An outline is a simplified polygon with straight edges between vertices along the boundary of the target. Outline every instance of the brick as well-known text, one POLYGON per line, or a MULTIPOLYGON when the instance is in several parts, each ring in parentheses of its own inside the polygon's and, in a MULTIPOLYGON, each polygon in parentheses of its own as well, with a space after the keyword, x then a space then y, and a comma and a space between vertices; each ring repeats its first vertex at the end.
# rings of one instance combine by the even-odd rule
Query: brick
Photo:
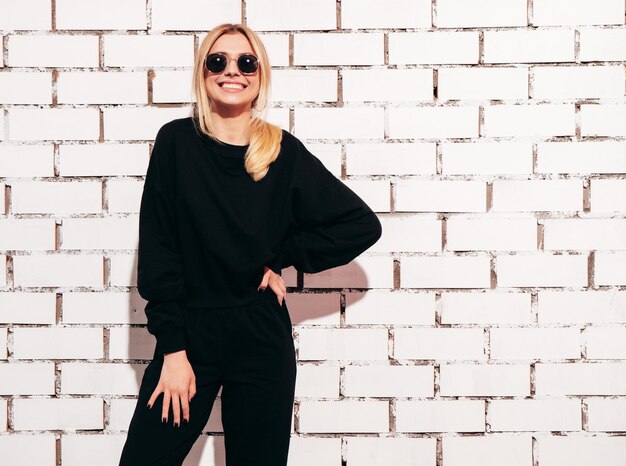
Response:
MULTIPOLYGON (((54 363, 50 362, 28 362, 26 363, 16 362, 8 364, 0 364, 0 394, 5 395, 55 395, 55 370, 54 363)), ((0 439, 5 437, 0 435, 0 439)))
POLYGON ((587 254, 576 255, 572 254, 566 255, 553 255, 546 253, 538 253, 534 254, 500 255, 496 258, 496 266, 498 287, 582 287, 588 285, 587 266, 587 254))
POLYGON ((137 396, 141 380, 137 377, 137 373, 144 369, 145 365, 133 368, 131 364, 108 363, 64 362, 60 364, 61 374, 61 394, 84 395, 130 395, 137 396), (115 380, 115 384, 111 384, 111 380, 115 380))
POLYGON ((409 69, 389 69, 343 70, 343 102, 370 102, 374 101, 393 102, 432 102, 434 98, 433 93, 433 71, 429 69, 413 68, 409 69))
POLYGON ((63 240, 60 249, 136 249, 138 241, 139 215, 133 215, 126 217, 86 218, 73 218, 63 220, 63 240))
POLYGON ((34 435, 30 432, 25 434, 13 434, 0 436, 0 449, 3 455, 3 460, 10 464, 21 464, 25 465, 44 464, 54 464, 56 461, 56 434, 52 433, 49 434, 41 433, 34 435))
MULTIPOLYGON (((125 175, 144 176, 148 168, 150 150, 147 143, 127 144, 105 143, 101 144, 60 144, 59 149, 59 174, 64 177, 77 176, 114 176, 125 175)), ((109 180, 106 185, 110 186, 115 183, 133 180, 109 180)))
POLYGON ((122 286, 126 287, 131 286, 136 286, 137 263, 135 254, 115 254, 109 253, 108 255, 110 262, 110 272, 109 277, 111 286, 122 286))
POLYGON ((544 99, 596 98, 620 98, 624 96, 624 68, 620 66, 564 67, 533 67, 532 72, 534 77, 532 94, 533 98, 544 99))
POLYGON ((304 466, 314 466, 324 464, 333 464, 341 462, 342 452, 341 453, 342 446, 341 445, 342 441, 341 437, 324 437, 302 436, 292 436, 290 440, 289 449, 289 461, 294 461, 296 464, 304 466))
MULTIPOLYGON (((243 19, 241 15, 241 3, 234 0, 222 0, 217 9, 214 4, 201 0, 187 0, 183 2, 173 3, 169 0, 152 0, 152 29, 162 31, 166 30, 181 31, 208 31, 216 25, 227 22, 234 23, 241 23, 243 19)), ((248 20, 248 25, 255 29, 248 20)), ((251 4, 247 3, 248 9, 251 4)))
POLYGON ((607 431, 611 432, 622 431, 626 431, 626 399, 612 399, 592 398, 590 397, 585 400, 587 407, 587 430, 592 431, 607 431))
POLYGON ((122 291, 108 291, 104 292, 88 291, 81 292, 77 291, 65 291, 63 295, 63 308, 62 323, 67 324, 146 324, 146 318, 144 310, 147 301, 140 297, 137 291, 132 292, 122 291))
POLYGON ((484 63, 540 63, 575 62, 575 30, 555 29, 553 30, 519 30, 497 31, 484 31, 484 63))
POLYGON ((441 68, 438 72, 438 98, 443 101, 450 100, 481 100, 508 99, 519 100, 528 98, 528 72, 526 68, 511 68, 499 67, 497 68, 441 68))
POLYGON ((395 328, 394 333, 394 350, 393 357, 400 360, 409 359, 434 359, 438 360, 445 359, 449 360, 462 359, 481 360, 485 359, 483 337, 483 330, 476 328, 395 328))
POLYGON ((582 429, 581 402, 576 399, 518 399, 514 400, 490 400, 489 423, 493 431, 576 431, 582 429))
POLYGON ((485 256, 410 256, 401 258, 401 287, 420 288, 489 288, 489 258, 485 256))
POLYGON ((147 25, 147 15, 145 2, 141 0, 109 0, 105 3, 94 1, 74 0, 55 0, 56 29, 93 30, 145 30, 147 25))
POLYGON ((34 328, 17 328, 13 329, 14 337, 14 358, 19 359, 98 359, 103 357, 103 328, 48 327, 34 328))
POLYGON ((13 257, 14 269, 14 286, 36 287, 79 286, 103 287, 103 257, 99 255, 67 255, 55 254, 53 255, 21 255, 13 257))
POLYGON ((137 359, 152 360, 154 353, 156 341, 154 336, 145 328, 114 327, 109 330, 109 359, 137 359))
POLYGON ((535 363, 535 378, 536 394, 540 396, 552 396, 581 395, 587 396, 600 395, 626 395, 626 364, 622 362, 608 362, 596 363, 575 362, 571 363, 535 363))
POLYGON ((107 182, 108 204, 108 211, 111 213, 139 213, 140 209, 140 205, 144 182, 140 181, 120 179, 118 180, 111 180, 107 182))
POLYGON ((395 107, 389 108, 389 137, 396 138, 435 139, 446 138, 468 138, 479 137, 479 114, 477 106, 442 106, 440 107, 395 107))
POLYGON ((108 67, 121 67, 130 66, 135 67, 182 66, 193 66, 193 36, 189 35, 130 35, 112 34, 103 36, 104 65, 108 67))
POLYGON ((581 129, 581 136, 626 136, 626 126, 623 121, 626 121, 626 105, 622 104, 614 104, 590 105, 583 104, 580 111, 581 129))
POLYGON ((367 291, 349 291, 345 293, 346 308, 345 313, 346 325, 361 324, 412 325, 435 325, 435 293, 417 293, 393 292, 385 290, 369 290, 367 291), (379 311, 384 308, 384 313, 379 311))
POLYGON ((526 325, 532 322, 530 293, 514 293, 502 291, 481 292, 442 292, 440 301, 441 315, 441 324, 458 324, 509 325, 513 324, 526 325))
POLYGON ((340 360, 387 360, 387 345, 388 337, 386 329, 370 328, 365 329, 357 328, 326 329, 302 328, 299 331, 299 360, 323 360, 327 359, 340 360))
POLYGON ((585 218, 581 219, 546 219, 542 221, 544 225, 544 250, 599 250, 626 249, 626 219, 600 219, 585 218))
POLYGON ((25 399, 13 399, 13 427, 16 431, 29 430, 62 430, 85 429, 104 429, 104 406, 103 399, 99 398, 25 399))
POLYGON ((384 437, 358 437, 346 437, 347 450, 346 454, 347 462, 352 466, 364 466, 398 464, 405 466, 419 466, 423 464, 435 464, 436 458, 436 439, 425 437, 420 438, 384 437))
POLYGON ((7 43, 8 55, 7 64, 12 67, 99 67, 99 48, 97 35, 83 35, 49 34, 47 35, 10 35, 7 43))
POLYGON ((580 332, 577 327, 564 327, 562 328, 491 328, 490 333, 491 351, 489 356, 493 359, 518 360, 555 359, 577 359, 581 357, 581 343, 580 332))
POLYGON ((344 378, 344 386, 343 395, 350 397, 430 397, 434 396, 433 382, 434 378, 434 368, 430 366, 402 366, 376 365, 360 366, 350 365, 345 367, 344 378))
POLYGON ((404 64, 477 64, 479 60, 479 39, 478 32, 472 31, 462 32, 389 32, 389 64, 393 65, 404 64))
POLYGON ((5 250, 55 250, 55 221, 52 219, 0 219, 0 249, 5 250))
POLYGON ((596 436, 574 435, 556 436, 544 434, 535 436, 537 440, 537 454, 542 458, 543 466, 559 466, 565 463, 571 466, 583 466, 591 464, 601 464, 605 466, 618 466, 622 462, 623 454, 626 449, 626 438, 615 436, 596 436))
POLYGON ((8 143, 0 145, 0 172, 3 176, 10 177, 43 177, 54 176, 54 149, 52 144, 23 145, 8 143))
POLYGON ((389 402, 385 400, 338 400, 336 401, 301 401, 299 407, 299 432, 308 433, 381 432, 389 432, 389 402))
POLYGON ((427 0, 402 0, 391 3, 380 0, 342 0, 341 5, 341 27, 346 29, 395 28, 430 28, 432 24, 431 13, 431 3, 427 0))
MULTIPOLYGON (((578 173, 582 174, 599 173, 622 173, 626 171, 626 143, 611 141, 591 141, 587 142, 550 142, 537 144, 537 173, 578 173)), ((598 181, 604 182, 612 180, 599 180, 594 178, 591 182, 593 186, 598 181)), ((592 196, 596 193, 592 191, 592 196)))
POLYGON ((346 144, 346 172, 347 176, 356 175, 400 175, 423 174, 436 174, 436 143, 418 142, 393 143, 376 143, 346 144))
POLYGON ((446 466, 498 466, 504 464, 508 466, 525 466, 532 463, 533 455, 532 436, 528 434, 504 435, 496 433, 490 433, 489 435, 467 436, 443 436, 442 441, 442 450, 446 460, 446 466))
POLYGON ((30 72, 12 71, 0 73, 0 103, 5 104, 52 104, 52 77, 50 72, 30 72))
POLYGON ((536 105, 492 105, 484 107, 484 125, 482 135, 489 137, 540 137, 563 136, 574 136, 576 128, 575 119, 575 110, 573 104, 538 104, 536 105))
POLYGON ((64 213, 68 214, 87 213, 100 213, 102 209, 102 186, 100 181, 63 182, 51 181, 24 181, 12 182, 12 213, 64 213))
MULTIPOLYGON (((194 100, 190 85, 193 81, 193 69, 178 71, 163 70, 159 69, 154 74, 152 81, 152 85, 153 89, 152 98, 153 103, 190 103, 194 100)), ((274 92, 275 86, 275 80, 276 72, 272 70, 272 89, 274 92)), ((272 100, 276 100, 274 96, 272 100)))
POLYGON ((544 180, 537 179, 533 180, 493 180, 493 212, 522 211, 528 212, 545 211, 578 211, 583 209, 583 191, 582 180, 570 179, 562 179, 544 180))
MULTIPOLYGON (((107 464, 113 464, 119 461, 124 444, 127 437, 127 433, 121 434, 99 433, 95 435, 85 435, 82 433, 64 433, 61 439, 61 462, 66 465, 71 463, 82 464, 88 464, 93 462, 95 457, 100 462, 107 464)), ((125 431, 130 423, 130 419, 126 425, 120 430, 125 431)))
POLYGON ((188 117, 189 109, 186 107, 147 107, 108 107, 103 109, 104 140, 154 140, 160 127, 164 124, 175 119, 188 117))
POLYGON ((289 308, 292 322, 295 325, 324 325, 339 326, 340 322, 339 318, 340 310, 340 296, 338 292, 324 292, 320 293, 316 292, 310 292, 308 293, 289 293, 287 299, 287 304, 289 308))
POLYGON ((380 107, 340 107, 336 108, 294 108, 297 137, 307 139, 320 138, 345 139, 382 139, 384 134, 384 109, 380 107))
POLYGON ((531 144, 527 142, 505 142, 444 142, 440 144, 442 161, 442 174, 449 175, 474 175, 478 174, 489 175, 504 174, 508 175, 515 174, 528 174, 533 172, 532 161, 533 157, 531 144))
POLYGON ((606 61, 626 61, 626 29, 579 28, 580 36, 579 58, 581 62, 606 61))
POLYGON ((0 29, 17 31, 24 30, 51 29, 52 25, 50 10, 50 0, 31 0, 27 2, 0 2, 0 29))
POLYGON ((304 284, 307 288, 341 288, 345 287, 352 288, 392 288, 393 278, 392 272, 393 268, 393 262, 391 256, 371 256, 366 250, 360 257, 345 265, 333 268, 316 274, 311 274, 305 273, 303 278, 304 284))
POLYGON ((486 208, 486 194, 485 183, 481 181, 453 180, 432 180, 416 181, 407 179, 397 181, 395 195, 395 212, 405 211, 436 212, 484 212, 486 208))
POLYGON ((297 375, 295 391, 295 396, 299 398, 309 397, 339 398, 340 374, 340 366, 322 365, 302 364, 297 366, 297 375))
POLYGON ((537 247, 537 221, 533 218, 464 218, 458 215, 448 218, 447 223, 447 233, 446 250, 453 251, 472 251, 476 250, 487 251, 503 250, 512 251, 534 251, 537 247))
POLYGON ((16 108, 9 108, 9 139, 14 141, 59 140, 97 140, 99 136, 99 109, 95 108, 16 108), (34 120, 39 124, 33 125, 34 120))
POLYGON ((396 432, 402 432, 481 432, 485 432, 485 400, 466 400, 397 400, 396 405, 396 432))
POLYGON ((607 25, 610 24, 624 24, 624 2, 621 0, 595 0, 593 3, 586 0, 533 0, 533 6, 532 25, 537 26, 595 24, 607 25))
POLYGON ((583 336, 586 348, 586 357, 589 359, 626 359, 626 329, 615 327, 588 327, 584 329, 583 336))
POLYGON ((147 80, 145 72, 117 72, 113 71, 103 72, 77 72, 60 72, 57 79, 57 87, 58 103, 65 104, 147 104, 147 80))
POLYGON ((626 269, 624 266, 626 259, 626 251, 619 251, 615 252, 595 252, 595 275, 594 280, 596 285, 600 286, 605 285, 626 285, 626 269))
POLYGON ((295 3, 288 0, 251 0, 246 3, 246 10, 247 24, 255 30, 272 31, 297 30, 336 30, 336 3, 332 0, 319 0, 315 2, 295 3), (276 15, 276 11, 280 11, 280 15, 276 15))
POLYGON ((293 46, 294 65, 380 65, 384 64, 383 33, 310 33, 304 34, 294 33, 293 46))
POLYGON ((275 102, 337 102, 337 70, 291 70, 281 69, 279 70, 272 70, 272 100, 275 102))
POLYGON ((530 367, 526 364, 440 364, 440 396, 528 396, 530 392, 530 367))
POLYGON ((25 324, 54 324, 56 319, 56 298, 55 293, 48 292, 8 291, 4 292, 0 292, 0 323, 25 324))
POLYGON ((590 201, 590 210, 592 213, 605 212, 613 212, 626 211, 626 180, 614 179, 597 179, 595 178, 590 181, 591 188, 590 201))
POLYGON ((438 0, 436 6, 437 10, 435 23, 438 28, 496 27, 517 26, 527 26, 527 8, 526 1, 522 0, 476 0, 469 2, 462 0, 438 0))
POLYGON ((538 294, 538 324, 550 324, 554 323, 561 324, 612 323, 626 323, 626 292, 615 290, 607 291, 603 290, 583 291, 562 291, 540 290, 538 294))
POLYGON ((441 222, 437 220, 429 220, 414 214, 410 215, 398 215, 386 216, 378 219, 381 221, 383 233, 380 239, 375 245, 371 247, 371 252, 390 252, 394 251, 413 252, 441 252, 442 236, 441 222))

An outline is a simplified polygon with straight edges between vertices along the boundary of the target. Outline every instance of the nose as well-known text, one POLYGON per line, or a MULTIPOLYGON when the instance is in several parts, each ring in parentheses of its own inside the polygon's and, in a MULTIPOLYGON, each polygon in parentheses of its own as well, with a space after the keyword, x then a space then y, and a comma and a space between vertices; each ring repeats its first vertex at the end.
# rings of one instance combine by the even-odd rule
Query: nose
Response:
POLYGON ((238 65, 236 61, 237 60, 228 60, 228 61, 227 65, 224 71, 225 74, 229 75, 238 74, 239 72, 238 65))

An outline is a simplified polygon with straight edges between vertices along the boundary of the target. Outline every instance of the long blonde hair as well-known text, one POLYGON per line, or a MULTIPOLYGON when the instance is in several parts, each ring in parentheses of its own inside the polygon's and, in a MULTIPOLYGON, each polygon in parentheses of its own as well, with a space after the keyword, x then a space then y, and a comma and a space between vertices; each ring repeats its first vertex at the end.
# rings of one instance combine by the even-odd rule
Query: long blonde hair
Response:
POLYGON ((193 114, 200 130, 215 141, 221 143, 214 135, 214 129, 211 119, 211 102, 206 92, 204 74, 204 61, 215 41, 224 34, 241 33, 246 37, 259 61, 260 84, 259 95, 252 101, 251 117, 249 127, 250 143, 245 155, 245 169, 254 181, 258 181, 264 177, 268 170, 269 166, 277 157, 280 151, 280 145, 282 138, 282 128, 266 121, 261 117, 266 115, 271 86, 271 73, 269 61, 265 47, 256 33, 246 25, 241 24, 223 23, 213 28, 206 36, 200 45, 195 57, 192 85, 196 100, 193 104, 193 114))

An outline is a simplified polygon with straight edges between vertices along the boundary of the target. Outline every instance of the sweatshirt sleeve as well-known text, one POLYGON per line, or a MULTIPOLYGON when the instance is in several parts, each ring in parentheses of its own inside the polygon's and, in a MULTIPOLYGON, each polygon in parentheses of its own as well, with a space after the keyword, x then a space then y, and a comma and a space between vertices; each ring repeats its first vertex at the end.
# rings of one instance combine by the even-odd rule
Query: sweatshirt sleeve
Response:
POLYGON ((316 273, 349 263, 379 240, 382 234, 382 228, 379 219, 366 203, 331 172, 298 140, 297 144, 298 148, 294 165, 293 181, 290 198, 292 213, 296 223, 296 228, 284 241, 276 257, 267 266, 279 274, 282 269, 293 265, 299 272, 316 273))
POLYGON ((166 124, 158 131, 148 166, 140 205, 137 283, 139 294, 148 301, 145 309, 148 331, 156 337, 156 353, 161 354, 178 351, 185 348, 184 326, 181 310, 177 301, 185 295, 181 258, 179 254, 176 223, 175 196, 175 170, 173 137, 171 129, 166 124))

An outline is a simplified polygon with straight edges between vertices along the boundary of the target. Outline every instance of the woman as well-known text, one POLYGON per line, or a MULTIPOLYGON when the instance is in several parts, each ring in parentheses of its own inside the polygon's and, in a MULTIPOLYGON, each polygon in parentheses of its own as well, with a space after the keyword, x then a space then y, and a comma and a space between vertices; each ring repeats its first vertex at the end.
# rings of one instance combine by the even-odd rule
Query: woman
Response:
POLYGON ((337 178, 292 134, 258 117, 267 106, 270 83, 270 67, 265 48, 256 34, 245 25, 221 24, 209 32, 199 48, 194 64, 194 116, 166 122, 157 133, 145 180, 140 210, 137 287, 146 304, 147 328, 156 338, 155 356, 144 372, 138 399, 119 465, 180 465, 206 425, 220 387, 227 466, 283 466, 287 464, 296 377, 296 361, 291 322, 285 299, 286 289, 280 270, 293 265, 299 271, 314 273, 348 263, 380 239, 382 226, 372 210, 337 178))

